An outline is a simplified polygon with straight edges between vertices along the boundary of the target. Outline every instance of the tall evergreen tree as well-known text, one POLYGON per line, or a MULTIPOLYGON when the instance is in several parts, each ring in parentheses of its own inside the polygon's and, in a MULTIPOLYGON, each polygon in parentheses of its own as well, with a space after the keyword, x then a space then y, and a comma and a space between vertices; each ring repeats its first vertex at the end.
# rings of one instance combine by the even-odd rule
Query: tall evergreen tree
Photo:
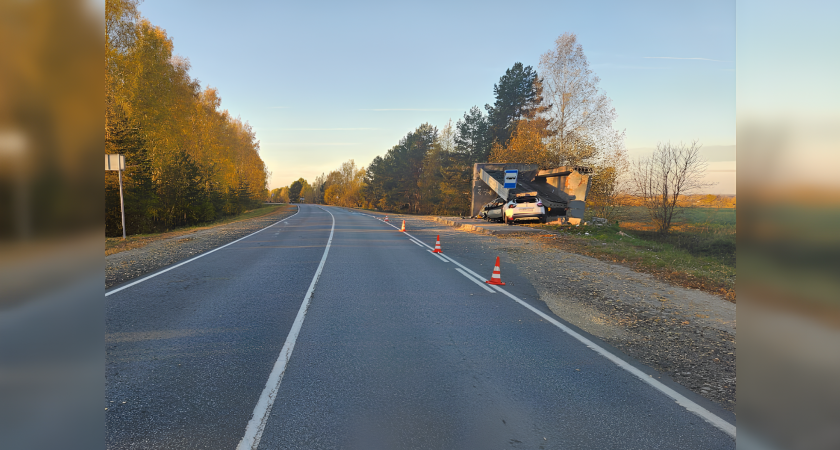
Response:
POLYGON ((525 118, 532 118, 541 111, 542 95, 542 87, 536 71, 530 66, 525 66, 517 61, 512 68, 506 70, 505 75, 500 78, 499 83, 494 85, 495 100, 494 105, 485 105, 488 114, 491 142, 496 142, 505 147, 509 140, 518 120, 525 118))
POLYGON ((414 213, 420 212, 421 203, 424 199, 424 192, 421 188, 421 180, 423 172, 423 162, 436 143, 438 136, 438 129, 426 122, 400 140, 399 144, 390 149, 384 157, 376 157, 367 168, 364 197, 381 209, 400 210, 407 210, 414 213))
POLYGON ((487 117, 478 106, 473 106, 469 112, 465 113, 463 119, 459 119, 456 125, 455 143, 458 151, 466 154, 470 163, 487 162, 489 157, 492 141, 492 137, 490 134, 490 125, 487 117))
POLYGON ((295 203, 299 202, 301 193, 304 189, 307 184, 306 179, 300 178, 289 185, 289 193, 290 201, 295 203))

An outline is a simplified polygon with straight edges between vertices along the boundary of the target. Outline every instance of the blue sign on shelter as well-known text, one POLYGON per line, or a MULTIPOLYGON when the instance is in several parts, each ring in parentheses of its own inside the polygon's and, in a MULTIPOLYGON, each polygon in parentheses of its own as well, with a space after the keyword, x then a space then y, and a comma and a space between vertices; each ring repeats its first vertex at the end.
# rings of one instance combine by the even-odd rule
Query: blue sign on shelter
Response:
POLYGON ((512 189, 516 188, 518 175, 518 170, 505 170, 504 184, 504 188, 508 189, 512 189))

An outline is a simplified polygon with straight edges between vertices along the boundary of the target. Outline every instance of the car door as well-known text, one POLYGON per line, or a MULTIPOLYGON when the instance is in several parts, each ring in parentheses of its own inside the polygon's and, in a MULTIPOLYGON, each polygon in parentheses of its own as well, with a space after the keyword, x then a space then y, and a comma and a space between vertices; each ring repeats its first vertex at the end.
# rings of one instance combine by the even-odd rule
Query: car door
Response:
POLYGON ((490 219, 494 219, 496 220, 502 218, 502 208, 505 203, 503 199, 496 199, 490 206, 487 210, 487 217, 490 219))

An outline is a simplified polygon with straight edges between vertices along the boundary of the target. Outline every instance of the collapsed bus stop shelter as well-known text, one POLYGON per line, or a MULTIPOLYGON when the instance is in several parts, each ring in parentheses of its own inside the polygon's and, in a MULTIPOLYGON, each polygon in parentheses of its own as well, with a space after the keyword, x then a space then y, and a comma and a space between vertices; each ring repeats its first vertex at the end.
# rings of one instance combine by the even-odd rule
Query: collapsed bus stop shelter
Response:
POLYGON ((519 195, 536 195, 544 204, 548 222, 579 224, 584 217, 586 197, 590 189, 592 168, 578 166, 564 166, 552 169, 542 170, 534 164, 498 163, 476 163, 473 171, 471 217, 477 217, 484 205, 500 197, 508 201, 519 195), (505 170, 519 170, 515 188, 507 190, 504 186, 505 170))

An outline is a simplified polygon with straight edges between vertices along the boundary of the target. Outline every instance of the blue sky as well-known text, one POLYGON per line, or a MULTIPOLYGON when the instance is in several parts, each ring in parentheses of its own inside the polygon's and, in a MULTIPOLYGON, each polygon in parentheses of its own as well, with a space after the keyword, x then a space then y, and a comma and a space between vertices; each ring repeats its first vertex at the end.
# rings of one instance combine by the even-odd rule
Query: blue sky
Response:
POLYGON ((352 158, 362 166, 397 143, 401 137, 426 121, 441 128, 450 118, 455 122, 471 107, 493 102, 493 85, 515 61, 537 67, 540 55, 550 49, 558 35, 573 31, 618 114, 617 129, 626 129, 626 145, 632 156, 646 153, 660 141, 701 141, 710 163, 709 179, 719 183, 711 192, 729 194, 735 191, 735 2, 669 2, 386 2, 244 2, 145 0, 140 6, 141 14, 168 31, 177 53, 190 59, 192 76, 220 91, 223 108, 253 124, 261 144, 261 155, 272 173, 271 188, 284 186, 299 177, 310 180, 352 158))

